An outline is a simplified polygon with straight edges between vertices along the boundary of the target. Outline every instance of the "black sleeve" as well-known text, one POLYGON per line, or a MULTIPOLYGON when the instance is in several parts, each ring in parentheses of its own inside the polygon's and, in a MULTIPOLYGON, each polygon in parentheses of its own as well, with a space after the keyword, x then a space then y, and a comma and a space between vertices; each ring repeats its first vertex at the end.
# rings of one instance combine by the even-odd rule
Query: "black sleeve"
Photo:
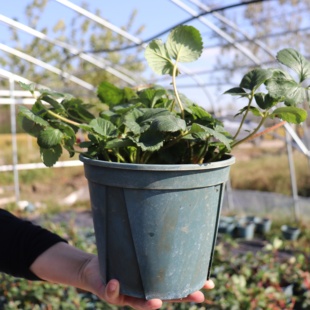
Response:
POLYGON ((30 267, 37 257, 49 248, 59 242, 66 242, 64 239, 39 226, 32 224, 31 222, 20 219, 14 216, 10 213, 0 208, 0 271, 17 277, 25 278, 31 280, 41 280, 29 270, 30 267))

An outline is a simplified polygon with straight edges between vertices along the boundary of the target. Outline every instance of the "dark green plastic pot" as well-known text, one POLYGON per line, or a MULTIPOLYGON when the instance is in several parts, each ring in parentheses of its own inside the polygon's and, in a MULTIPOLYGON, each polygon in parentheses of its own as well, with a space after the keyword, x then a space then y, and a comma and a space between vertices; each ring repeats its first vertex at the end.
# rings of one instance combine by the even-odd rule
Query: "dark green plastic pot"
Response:
POLYGON ((118 279, 121 284, 121 294, 148 299, 154 298, 167 299, 183 298, 194 291, 201 289, 205 281, 209 276, 213 252, 216 240, 219 217, 222 202, 225 183, 228 179, 230 166, 235 162, 234 156, 219 162, 201 165, 146 165, 115 163, 89 159, 81 155, 80 159, 84 163, 85 175, 88 180, 102 280, 105 284, 111 279, 118 279))

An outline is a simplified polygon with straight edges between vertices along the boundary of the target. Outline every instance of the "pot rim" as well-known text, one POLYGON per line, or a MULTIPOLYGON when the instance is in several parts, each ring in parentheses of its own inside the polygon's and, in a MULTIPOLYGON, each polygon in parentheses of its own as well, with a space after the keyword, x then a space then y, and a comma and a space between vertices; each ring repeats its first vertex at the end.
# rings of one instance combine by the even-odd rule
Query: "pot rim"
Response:
POLYGON ((198 170, 215 169, 229 166, 235 163, 235 158, 233 155, 227 154, 227 159, 216 162, 200 164, 176 164, 172 165, 166 164, 143 164, 123 163, 111 162, 100 160, 88 158, 82 154, 80 154, 79 159, 85 164, 109 168, 118 169, 136 170, 157 171, 170 171, 181 170, 185 171, 190 170, 198 170))

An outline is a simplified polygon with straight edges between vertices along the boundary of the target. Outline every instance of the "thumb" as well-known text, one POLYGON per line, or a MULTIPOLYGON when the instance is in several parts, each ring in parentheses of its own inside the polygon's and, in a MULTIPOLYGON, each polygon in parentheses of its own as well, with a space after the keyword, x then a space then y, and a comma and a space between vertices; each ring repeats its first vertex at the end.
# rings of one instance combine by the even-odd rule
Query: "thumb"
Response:
POLYGON ((114 304, 119 302, 119 298, 120 288, 119 282, 116 280, 113 280, 109 281, 105 289, 106 300, 110 303, 114 303, 114 304))

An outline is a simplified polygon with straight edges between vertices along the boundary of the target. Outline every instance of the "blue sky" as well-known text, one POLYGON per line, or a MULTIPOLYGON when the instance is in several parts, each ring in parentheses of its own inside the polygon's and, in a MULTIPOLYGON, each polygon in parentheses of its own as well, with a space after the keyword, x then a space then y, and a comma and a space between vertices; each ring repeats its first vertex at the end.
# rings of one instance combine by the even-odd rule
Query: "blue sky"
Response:
MULTIPOLYGON (((135 9, 138 11, 133 29, 134 29, 144 24, 145 29, 139 39, 149 38, 159 33, 168 28, 188 19, 190 15, 174 4, 172 0, 158 0, 154 1, 140 0, 114 0, 110 1, 98 0, 88 0, 87 2, 92 12, 96 7, 101 10, 102 16, 110 22, 118 26, 124 25, 127 22, 131 12, 135 9)), ((209 108, 211 100, 213 105, 220 106, 223 101, 225 105, 228 99, 228 97, 221 94, 226 90, 239 82, 239 77, 231 76, 232 85, 225 85, 219 89, 215 86, 207 86, 208 95, 199 87, 185 88, 183 92, 197 102, 209 108)), ((48 25, 53 25, 60 19, 68 19, 73 14, 71 9, 67 8, 55 0, 48 0, 47 6, 44 12, 38 28, 48 25)), ((25 14, 25 10, 27 3, 32 2, 27 0, 13 1, 6 1, 6 4, 0 7, 0 14, 12 18, 16 18, 21 22, 26 23, 25 14)), ((190 70, 198 70, 202 68, 209 71, 218 65, 216 57, 220 55, 221 51, 218 47, 211 47, 203 55, 201 61, 194 64, 189 65, 190 70)), ((248 31, 247 26, 242 18, 241 12, 242 8, 225 11, 229 17, 234 17, 239 26, 248 31)), ((8 30, 8 26, 0 22, 0 42, 9 46, 12 44, 8 30)), ((223 73, 214 71, 214 73, 199 76, 199 81, 208 83, 216 82, 216 79, 223 73)), ((203 33, 205 38, 211 33, 210 29, 198 21, 190 22, 203 33)), ((228 5, 239 2, 239 0, 222 0, 221 2, 217 1, 206 1, 206 3, 216 3, 216 7, 228 5)), ((186 4, 198 11, 196 6, 190 4, 190 0, 181 0, 186 4)), ((207 45, 214 45, 218 39, 214 39, 207 42, 203 42, 207 45)), ((281 12, 271 11, 270 16, 274 15, 276 19, 281 12)), ((221 60, 227 62, 232 54, 225 54, 225 58, 221 60)), ((82 0, 70 0, 70 1, 81 6, 82 0)), ((238 52, 245 63, 249 63, 248 59, 238 52)), ((185 83, 193 84, 197 83, 192 78, 185 83)), ((206 16, 206 20, 215 22, 211 16, 206 16)), ((29 35, 25 35, 25 40, 29 39, 29 35)), ((238 53, 234 49, 233 54, 238 53)), ((278 1, 270 1, 275 3, 278 1)))
MULTIPOLYGON (((107 1, 93 0, 87 2, 90 7, 90 11, 94 11, 96 8, 100 9, 102 16, 112 23, 118 26, 124 25, 127 21, 132 11, 137 9, 137 13, 133 29, 135 29, 141 25, 146 26, 139 39, 147 39, 189 18, 189 14, 178 7, 171 1, 167 0, 157 0, 153 2, 149 1, 137 0, 128 1, 120 0, 107 1)), ((40 22, 38 28, 48 25, 54 25, 57 20, 62 19, 66 20, 73 14, 72 10, 54 0, 49 0, 40 22)), ((4 15, 12 19, 16 19, 20 22, 27 24, 25 16, 25 10, 26 6, 29 1, 23 1, 24 5, 16 5, 16 2, 11 1, 0 8, 0 14, 4 15)), ((206 96, 204 92, 199 89, 195 88, 191 90, 188 89, 183 92, 187 93, 191 93, 190 97, 197 101, 201 100, 206 101, 206 96)), ((1 42, 10 46, 11 44, 7 25, 0 22, 1 42)), ((204 28, 197 22, 190 23, 201 29, 204 28)), ((79 1, 70 1, 79 5, 84 1, 79 1)), ((29 35, 24 34, 26 40, 30 38, 29 35)), ((232 3, 233 1, 226 1, 226 3, 232 3)), ((24 33, 18 32, 22 35, 24 33)))

